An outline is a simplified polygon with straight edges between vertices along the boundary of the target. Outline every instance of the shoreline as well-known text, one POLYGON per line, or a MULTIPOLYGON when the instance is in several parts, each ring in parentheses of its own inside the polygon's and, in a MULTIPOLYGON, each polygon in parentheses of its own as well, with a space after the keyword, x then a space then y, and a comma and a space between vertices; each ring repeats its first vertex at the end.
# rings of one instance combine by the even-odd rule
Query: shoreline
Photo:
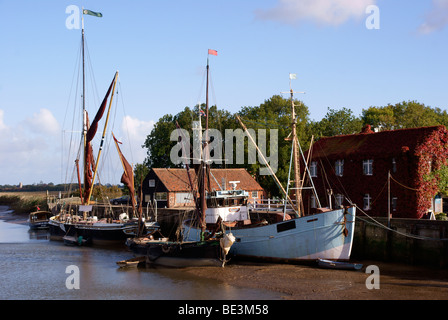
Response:
POLYGON ((434 270, 427 268, 375 261, 364 261, 362 271, 324 269, 312 266, 283 264, 268 264, 239 262, 235 264, 230 264, 223 268, 191 268, 184 270, 199 277, 217 280, 233 286, 265 290, 280 293, 282 300, 448 300, 448 270, 434 270), (379 289, 368 289, 366 283, 373 284, 371 274, 365 272, 367 265, 377 265, 380 271, 379 280, 379 289))
MULTIPOLYGON (((185 268, 181 271, 202 279, 208 279, 236 287, 264 290, 279 294, 281 300, 448 300, 448 269, 443 269, 377 261, 355 261, 363 264, 362 270, 337 270, 320 268, 316 266, 295 264, 281 264, 240 261, 232 261, 225 267, 197 267, 185 268), (365 273, 368 265, 376 265, 379 269, 379 289, 368 289, 365 283, 372 283, 371 273, 365 273)), ((0 220, 15 224, 27 224, 28 214, 16 214, 7 206, 0 205, 0 220)))
POLYGON ((8 206, 6 205, 0 205, 0 220, 2 220, 10 223, 21 224, 27 224, 28 214, 22 213, 17 214, 13 212, 15 211, 8 206))

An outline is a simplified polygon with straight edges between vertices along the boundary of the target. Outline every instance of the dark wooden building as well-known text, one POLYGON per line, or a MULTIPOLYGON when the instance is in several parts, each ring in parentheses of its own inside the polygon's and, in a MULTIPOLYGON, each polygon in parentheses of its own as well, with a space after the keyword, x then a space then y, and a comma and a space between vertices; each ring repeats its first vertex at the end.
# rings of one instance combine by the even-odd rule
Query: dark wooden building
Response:
MULTIPOLYGON (((330 206, 335 207, 351 203, 355 204, 366 213, 373 216, 386 216, 389 209, 392 216, 399 218, 424 218, 431 209, 435 213, 442 212, 442 205, 440 196, 438 196, 437 177, 432 177, 434 172, 447 164, 448 150, 448 130, 443 126, 438 126, 375 132, 367 125, 360 134, 356 134, 322 138, 313 144, 311 160, 309 167, 322 206, 330 206)), ((309 214, 318 204, 316 197, 308 190, 304 190, 304 211, 309 214)))
MULTIPOLYGON (((146 177, 143 182, 143 206, 146 207, 149 201, 156 199, 158 208, 166 208, 193 207, 194 203, 188 176, 186 169, 176 168, 152 168, 146 177)), ((211 169, 211 174, 210 183, 212 190, 232 189, 231 181, 236 182, 236 189, 246 190, 249 194, 249 201, 258 200, 264 198, 264 190, 258 183, 245 169, 239 168, 235 169, 211 169)), ((194 171, 190 170, 193 183, 197 183, 194 171)))

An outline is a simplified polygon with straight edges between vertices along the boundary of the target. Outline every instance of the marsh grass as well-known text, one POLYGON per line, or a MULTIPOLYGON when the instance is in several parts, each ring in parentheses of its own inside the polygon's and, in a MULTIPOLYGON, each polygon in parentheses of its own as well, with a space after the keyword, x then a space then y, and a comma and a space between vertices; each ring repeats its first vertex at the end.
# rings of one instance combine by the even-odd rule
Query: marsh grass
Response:
POLYGON ((4 193, 0 193, 0 205, 5 205, 10 207, 14 212, 14 214, 27 214, 34 211, 40 210, 47 210, 47 198, 45 192, 6 192, 4 193))

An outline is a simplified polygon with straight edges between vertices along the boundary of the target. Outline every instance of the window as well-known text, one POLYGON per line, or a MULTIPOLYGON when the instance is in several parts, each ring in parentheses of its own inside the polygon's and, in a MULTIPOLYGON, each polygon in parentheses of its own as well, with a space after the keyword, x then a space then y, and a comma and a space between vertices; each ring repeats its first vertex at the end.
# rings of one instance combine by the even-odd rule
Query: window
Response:
POLYGON ((392 211, 396 211, 397 209, 397 203, 398 199, 397 197, 393 197, 391 202, 392 210, 392 211))
POLYGON ((394 174, 397 170, 396 160, 394 157, 392 160, 392 171, 394 174))
POLYGON ((344 160, 337 160, 335 164, 335 173, 337 176, 341 176, 341 177, 343 176, 343 172, 344 160))
POLYGON ((156 192, 155 195, 155 199, 158 201, 166 201, 167 199, 167 192, 156 192))
POLYGON ((344 197, 342 194, 336 194, 335 197, 335 202, 336 208, 337 208, 343 205, 344 197))
POLYGON ((371 208, 371 198, 369 194, 365 194, 363 200, 363 209, 366 210, 370 210, 371 208))
POLYGON ((258 192, 256 191, 252 191, 251 194, 252 198, 257 198, 258 196, 258 192))
POLYGON ((373 160, 363 160, 363 174, 366 175, 373 175, 373 160))
POLYGON ((310 207, 312 208, 316 208, 317 206, 316 202, 316 198, 314 194, 313 193, 310 197, 310 207))
POLYGON ((155 187, 155 179, 149 179, 149 187, 155 187))
POLYGON ((316 161, 312 161, 310 167, 310 173, 311 177, 317 177, 317 163, 316 161))

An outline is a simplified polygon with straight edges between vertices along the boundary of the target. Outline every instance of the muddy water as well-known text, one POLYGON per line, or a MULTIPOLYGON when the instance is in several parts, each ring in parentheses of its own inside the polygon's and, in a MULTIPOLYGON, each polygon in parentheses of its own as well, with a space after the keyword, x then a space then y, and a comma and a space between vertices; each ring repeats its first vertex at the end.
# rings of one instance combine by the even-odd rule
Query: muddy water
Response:
POLYGON ((218 300, 231 299, 237 300, 254 299, 280 299, 280 294, 269 292, 265 290, 236 287, 217 280, 209 279, 185 272, 181 269, 153 268, 140 268, 120 269, 115 262, 133 257, 125 246, 111 247, 69 247, 58 241, 50 241, 47 231, 30 231, 24 220, 0 221, 0 299, 29 300, 43 299, 74 300, 112 299, 119 300, 139 299, 150 300, 190 300, 214 299, 218 300), (76 274, 70 266, 75 266, 79 272, 79 289, 76 288, 75 278, 76 274))

